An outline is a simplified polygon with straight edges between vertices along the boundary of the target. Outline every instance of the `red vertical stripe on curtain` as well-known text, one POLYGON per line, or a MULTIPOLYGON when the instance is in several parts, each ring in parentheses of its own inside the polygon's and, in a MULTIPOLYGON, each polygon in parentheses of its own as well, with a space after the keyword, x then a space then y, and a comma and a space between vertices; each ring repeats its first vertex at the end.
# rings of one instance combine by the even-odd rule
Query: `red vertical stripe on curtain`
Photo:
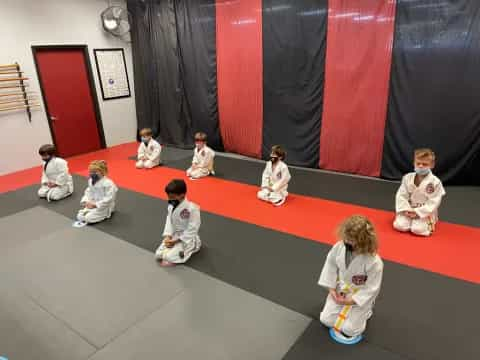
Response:
POLYGON ((217 73, 219 124, 225 150, 259 158, 261 154, 263 119, 262 36, 262 0, 243 0, 239 1, 225 0, 216 0, 216 33, 217 55, 217 73))
POLYGON ((385 126, 394 29, 396 0, 329 0, 324 98, 320 146, 320 168, 372 176, 380 176, 385 126))

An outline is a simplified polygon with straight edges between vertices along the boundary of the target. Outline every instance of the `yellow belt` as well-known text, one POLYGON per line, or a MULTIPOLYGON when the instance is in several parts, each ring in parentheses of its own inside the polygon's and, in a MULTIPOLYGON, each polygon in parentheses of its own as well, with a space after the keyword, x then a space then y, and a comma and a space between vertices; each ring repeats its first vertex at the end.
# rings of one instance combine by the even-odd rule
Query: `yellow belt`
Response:
MULTIPOLYGON (((352 305, 344 305, 338 316, 333 328, 337 331, 340 332, 343 325, 352 307, 352 305)), ((342 290, 343 292, 348 291, 352 288, 351 284, 346 284, 342 290)), ((356 293, 358 289, 353 289, 352 293, 354 294, 356 293)))

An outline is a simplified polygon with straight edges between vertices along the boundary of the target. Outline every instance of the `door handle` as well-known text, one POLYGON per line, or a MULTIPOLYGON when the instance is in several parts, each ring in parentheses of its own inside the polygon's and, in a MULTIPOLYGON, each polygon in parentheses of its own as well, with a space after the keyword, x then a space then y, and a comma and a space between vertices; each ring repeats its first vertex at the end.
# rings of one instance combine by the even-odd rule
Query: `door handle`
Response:
POLYGON ((50 116, 50 120, 54 121, 57 120, 57 117, 53 116, 50 116))

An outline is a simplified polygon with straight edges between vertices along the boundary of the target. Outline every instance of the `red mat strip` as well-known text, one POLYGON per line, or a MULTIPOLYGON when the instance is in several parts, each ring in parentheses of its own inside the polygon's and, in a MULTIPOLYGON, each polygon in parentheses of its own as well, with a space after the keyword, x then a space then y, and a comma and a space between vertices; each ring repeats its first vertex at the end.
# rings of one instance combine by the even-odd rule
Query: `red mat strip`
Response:
MULTIPOLYGON (((377 227, 381 244, 380 252, 383 259, 480 284, 480 273, 476 264, 477 255, 480 251, 480 229, 448 223, 440 223, 434 236, 426 239, 396 232, 392 228, 393 213, 385 211, 292 194, 283 207, 276 208, 256 199, 257 188, 253 186, 214 178, 207 178, 196 181, 186 180, 189 187, 189 198, 200 205, 203 210, 219 215, 324 243, 332 244, 335 240, 334 229, 342 219, 352 214, 362 214, 371 218, 377 227)), ((136 170, 132 161, 126 158, 136 150, 136 144, 132 143, 91 154, 69 159, 70 167, 77 174, 86 175, 89 161, 96 158, 103 158, 109 162, 111 178, 121 187, 165 200, 164 187, 171 178, 185 178, 183 171, 162 167, 147 171, 136 170)), ((0 178, 0 185, 6 182, 0 178)), ((292 247, 292 257, 296 251, 292 247)))

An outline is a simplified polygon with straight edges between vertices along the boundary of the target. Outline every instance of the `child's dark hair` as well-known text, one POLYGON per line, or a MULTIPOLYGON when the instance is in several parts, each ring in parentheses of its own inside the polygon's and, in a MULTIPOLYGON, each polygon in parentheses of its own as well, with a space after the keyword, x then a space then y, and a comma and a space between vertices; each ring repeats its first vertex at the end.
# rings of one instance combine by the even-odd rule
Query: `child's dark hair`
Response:
POLYGON ((286 151, 279 145, 273 145, 272 148, 271 153, 276 155, 282 160, 284 160, 286 156, 286 151))
POLYGON ((180 179, 174 179, 167 184, 165 188, 165 193, 170 194, 179 195, 186 194, 187 190, 187 187, 185 181, 180 179))
POLYGON ((47 155, 51 156, 55 155, 56 151, 56 149, 54 145, 50 144, 45 144, 40 147, 38 153, 39 151, 39 155, 43 156, 47 155))
POLYGON ((195 139, 195 141, 199 141, 206 142, 207 140, 207 135, 203 132, 197 132, 194 137, 195 139))
POLYGON ((141 129, 139 133, 141 137, 142 136, 152 136, 153 134, 153 132, 151 128, 144 128, 142 129, 141 129))

